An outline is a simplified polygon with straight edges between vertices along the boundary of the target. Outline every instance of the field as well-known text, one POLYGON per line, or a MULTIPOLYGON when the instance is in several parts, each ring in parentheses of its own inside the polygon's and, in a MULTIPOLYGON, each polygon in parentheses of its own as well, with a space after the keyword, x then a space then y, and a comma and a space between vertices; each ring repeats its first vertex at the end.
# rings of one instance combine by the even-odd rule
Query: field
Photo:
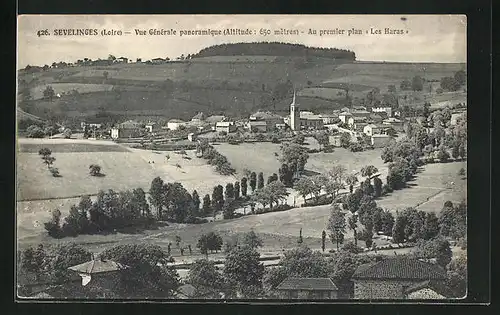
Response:
MULTIPOLYGON (((242 176, 244 169, 257 172, 263 172, 265 177, 278 172, 280 165, 278 158, 274 155, 280 153, 280 144, 268 143, 244 143, 237 145, 233 145, 225 143, 216 146, 216 149, 221 153, 226 156, 237 172, 239 176, 242 176)), ((310 153, 306 166, 306 170, 323 174, 329 170, 333 165, 344 165, 349 173, 355 173, 360 171, 361 167, 368 165, 374 165, 382 171, 386 167, 380 157, 381 153, 380 149, 354 153, 344 148, 336 148, 333 153, 310 153)), ((307 138, 308 148, 318 148, 317 142, 312 138, 307 138)))
MULTIPOLYGON (((90 84, 68 83, 57 83, 49 85, 53 88, 56 95, 59 94, 67 93, 74 90, 78 91, 80 93, 87 93, 103 91, 110 91, 113 87, 113 85, 107 84, 90 84)), ((43 93, 47 86, 48 85, 39 85, 36 87, 31 89, 31 95, 34 100, 40 99, 44 97, 43 93)))
POLYGON ((428 164, 424 167, 423 171, 419 172, 415 180, 409 183, 409 187, 402 190, 396 191, 376 202, 382 207, 394 211, 402 209, 414 205, 417 209, 425 211, 433 211, 437 213, 441 210, 445 201, 449 200, 454 203, 458 203, 467 198, 467 184, 465 179, 458 175, 458 171, 462 168, 467 169, 467 162, 453 162, 449 163, 428 164))

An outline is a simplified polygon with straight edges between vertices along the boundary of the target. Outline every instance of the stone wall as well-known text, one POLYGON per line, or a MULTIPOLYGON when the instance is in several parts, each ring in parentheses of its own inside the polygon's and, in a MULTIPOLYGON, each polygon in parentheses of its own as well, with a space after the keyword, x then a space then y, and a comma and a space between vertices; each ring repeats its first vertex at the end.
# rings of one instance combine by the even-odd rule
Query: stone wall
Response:
POLYGON ((411 285, 418 283, 413 281, 393 281, 385 280, 387 281, 365 280, 354 280, 354 299, 403 299, 404 297, 403 293, 405 288, 411 285))

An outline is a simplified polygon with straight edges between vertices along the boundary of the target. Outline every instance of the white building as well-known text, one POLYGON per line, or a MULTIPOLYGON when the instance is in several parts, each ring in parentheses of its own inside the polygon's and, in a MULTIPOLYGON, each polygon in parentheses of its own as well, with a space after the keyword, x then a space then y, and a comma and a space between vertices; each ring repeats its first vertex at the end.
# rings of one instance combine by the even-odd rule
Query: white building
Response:
POLYGON ((340 113, 339 116, 338 116, 342 123, 347 123, 349 118, 353 116, 352 115, 351 113, 347 111, 344 111, 340 113))
POLYGON ((235 131, 236 129, 236 127, 233 121, 223 121, 221 122, 217 122, 215 128, 216 131, 219 132, 223 132, 230 133, 235 131))
POLYGON ((376 134, 380 134, 383 133, 384 128, 382 126, 374 124, 367 124, 363 129, 363 133, 367 135, 367 136, 371 136, 376 134))
POLYGON ((185 124, 185 122, 181 120, 177 119, 172 119, 168 121, 167 124, 168 129, 172 130, 176 130, 180 128, 179 127, 185 124))

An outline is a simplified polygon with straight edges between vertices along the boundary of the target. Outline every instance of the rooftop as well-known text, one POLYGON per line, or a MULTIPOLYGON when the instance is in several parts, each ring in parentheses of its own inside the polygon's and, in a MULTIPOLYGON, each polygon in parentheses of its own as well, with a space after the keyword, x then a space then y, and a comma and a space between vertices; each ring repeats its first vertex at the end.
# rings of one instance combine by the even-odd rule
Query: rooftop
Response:
POLYGON ((397 280, 442 280, 446 279, 446 273, 441 267, 435 264, 424 262, 414 258, 404 257, 398 257, 396 258, 389 258, 375 263, 365 264, 358 267, 353 276, 352 279, 369 279, 388 280, 392 279, 397 280))
POLYGON ((172 119, 167 122, 171 123, 184 123, 184 121, 179 119, 172 119))
POLYGON ((222 115, 214 115, 207 117, 205 120, 210 123, 214 123, 218 122, 223 121, 226 117, 222 115))
POLYGON ((333 282, 330 278, 287 278, 276 288, 279 290, 338 290, 337 286, 333 282))
POLYGON ((74 266, 68 268, 68 269, 81 273, 91 274, 111 272, 119 270, 128 268, 128 266, 109 260, 101 259, 96 259, 74 266))
POLYGON ((284 118, 277 114, 269 112, 258 111, 250 116, 251 119, 263 120, 268 119, 280 119, 284 118))

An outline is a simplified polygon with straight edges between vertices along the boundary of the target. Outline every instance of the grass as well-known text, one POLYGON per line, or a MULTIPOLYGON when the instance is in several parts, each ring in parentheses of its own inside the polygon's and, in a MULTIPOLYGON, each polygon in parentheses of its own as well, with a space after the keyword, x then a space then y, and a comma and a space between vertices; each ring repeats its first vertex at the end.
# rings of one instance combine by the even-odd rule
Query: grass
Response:
POLYGON ((449 163, 427 164, 417 176, 414 181, 409 182, 409 187, 394 192, 378 201, 377 204, 385 209, 388 209, 394 212, 403 208, 413 206, 420 210, 428 212, 433 211, 437 213, 441 210, 445 201, 449 200, 455 203, 466 200, 467 192, 467 181, 457 174, 460 168, 466 168, 466 162, 453 162, 449 163))
MULTIPOLYGON (((69 92, 75 90, 81 93, 86 93, 102 91, 110 91, 113 86, 108 84, 90 84, 68 83, 56 83, 49 85, 53 88, 56 95, 69 92)), ((43 98, 43 93, 47 85, 39 85, 31 90, 31 94, 34 100, 43 98)))

